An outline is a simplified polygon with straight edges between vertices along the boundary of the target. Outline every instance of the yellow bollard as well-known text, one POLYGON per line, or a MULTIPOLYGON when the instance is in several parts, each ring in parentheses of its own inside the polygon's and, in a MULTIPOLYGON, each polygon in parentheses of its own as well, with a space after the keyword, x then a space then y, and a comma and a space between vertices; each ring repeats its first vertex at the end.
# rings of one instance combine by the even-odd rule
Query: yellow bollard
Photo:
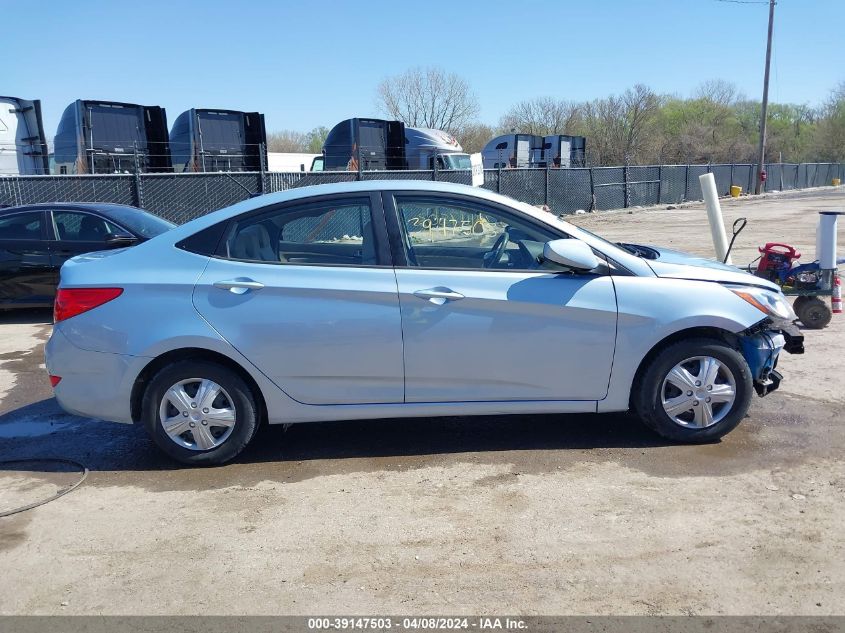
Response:
POLYGON ((730 193, 731 197, 738 198, 742 192, 742 188, 739 186, 731 186, 730 189, 730 193))
POLYGON ((833 178, 832 181, 832 185, 835 186, 839 186, 841 182, 840 178, 833 178))

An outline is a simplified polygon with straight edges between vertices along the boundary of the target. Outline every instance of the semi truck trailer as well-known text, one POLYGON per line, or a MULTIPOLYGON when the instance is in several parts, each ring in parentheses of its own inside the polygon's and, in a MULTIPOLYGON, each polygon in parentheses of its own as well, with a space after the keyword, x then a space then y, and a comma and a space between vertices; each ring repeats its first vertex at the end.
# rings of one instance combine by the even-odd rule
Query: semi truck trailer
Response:
POLYGON ((260 171, 263 162, 266 167, 266 133, 264 115, 260 113, 217 109, 194 109, 183 112, 175 121, 169 135, 173 164, 175 172, 260 171))
POLYGON ((512 168, 581 167, 585 166, 585 137, 568 135, 554 135, 540 136, 536 135, 512 133, 498 136, 488 142, 482 150, 482 160, 485 168, 512 168))
POLYGON ((54 141, 54 153, 55 169, 59 174, 98 174, 139 172, 172 172, 165 108, 117 102, 86 100, 76 100, 66 108, 60 120, 54 141))
POLYGON ((363 118, 352 118, 340 122, 329 132, 323 147, 323 169, 352 171, 363 170, 412 170, 445 169, 470 169, 470 159, 453 136, 440 130, 408 127, 399 121, 363 118))

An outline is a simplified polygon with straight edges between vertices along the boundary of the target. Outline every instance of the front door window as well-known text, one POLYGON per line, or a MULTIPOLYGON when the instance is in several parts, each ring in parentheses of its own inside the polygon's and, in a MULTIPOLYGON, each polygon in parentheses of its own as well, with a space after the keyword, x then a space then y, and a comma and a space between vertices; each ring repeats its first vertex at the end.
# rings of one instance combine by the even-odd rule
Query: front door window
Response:
POLYGON ((128 235, 126 231, 114 224, 98 216, 88 213, 72 211, 53 211, 57 239, 61 241, 76 242, 104 242, 111 236, 128 235))
POLYGON ((491 269, 510 270, 537 270, 545 268, 539 257, 542 253, 544 243, 560 237, 551 231, 543 230, 515 216, 498 210, 440 198, 398 197, 396 203, 401 227, 404 232, 408 251, 408 261, 411 266, 427 268, 491 269))

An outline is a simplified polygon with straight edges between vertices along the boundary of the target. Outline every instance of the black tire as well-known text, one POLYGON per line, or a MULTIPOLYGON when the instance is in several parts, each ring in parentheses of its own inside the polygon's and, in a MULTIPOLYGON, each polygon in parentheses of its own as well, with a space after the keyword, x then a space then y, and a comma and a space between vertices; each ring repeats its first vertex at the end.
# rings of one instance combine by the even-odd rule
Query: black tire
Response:
POLYGON ((793 305, 793 309, 797 316, 799 312, 801 305, 805 303, 809 298, 808 296, 804 295, 800 295, 794 300, 793 305))
POLYGON ((229 368, 208 361, 187 360, 174 363, 161 369, 148 384, 142 402, 142 421, 146 429, 159 448, 172 458, 182 463, 192 465, 220 465, 236 457, 250 442, 258 429, 259 414, 253 393, 241 377, 229 368), (235 410, 235 422, 228 437, 219 445, 208 450, 196 450, 178 445, 165 431, 162 425, 159 408, 166 391, 179 382, 193 378, 208 379, 220 385, 229 397, 235 410))
POLYGON ((804 326, 811 329, 821 329, 827 326, 830 322, 832 318, 832 310, 823 300, 817 297, 806 297, 804 301, 799 304, 797 301, 794 310, 804 326))
POLYGON ((633 408, 644 424, 665 438, 684 443, 704 443, 714 441, 724 436, 736 427, 747 413, 753 392, 753 382, 749 367, 741 353, 722 341, 716 339, 696 338, 675 343, 658 352, 635 383, 632 398, 633 408), (711 426, 696 428, 681 425, 673 420, 664 410, 661 393, 665 378, 676 365, 696 356, 707 356, 717 359, 732 374, 735 385, 735 397, 731 407, 721 419, 711 426))

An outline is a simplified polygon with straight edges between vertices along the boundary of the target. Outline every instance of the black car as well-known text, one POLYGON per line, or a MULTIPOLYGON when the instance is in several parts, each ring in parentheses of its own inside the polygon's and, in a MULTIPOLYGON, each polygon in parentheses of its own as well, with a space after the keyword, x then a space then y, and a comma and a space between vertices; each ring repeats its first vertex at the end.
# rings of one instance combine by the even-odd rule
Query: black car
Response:
POLYGON ((138 208, 124 205, 101 203, 49 203, 0 208, 0 308, 52 306, 62 264, 69 258, 86 252, 127 247, 154 237, 173 228, 173 224, 138 208))

